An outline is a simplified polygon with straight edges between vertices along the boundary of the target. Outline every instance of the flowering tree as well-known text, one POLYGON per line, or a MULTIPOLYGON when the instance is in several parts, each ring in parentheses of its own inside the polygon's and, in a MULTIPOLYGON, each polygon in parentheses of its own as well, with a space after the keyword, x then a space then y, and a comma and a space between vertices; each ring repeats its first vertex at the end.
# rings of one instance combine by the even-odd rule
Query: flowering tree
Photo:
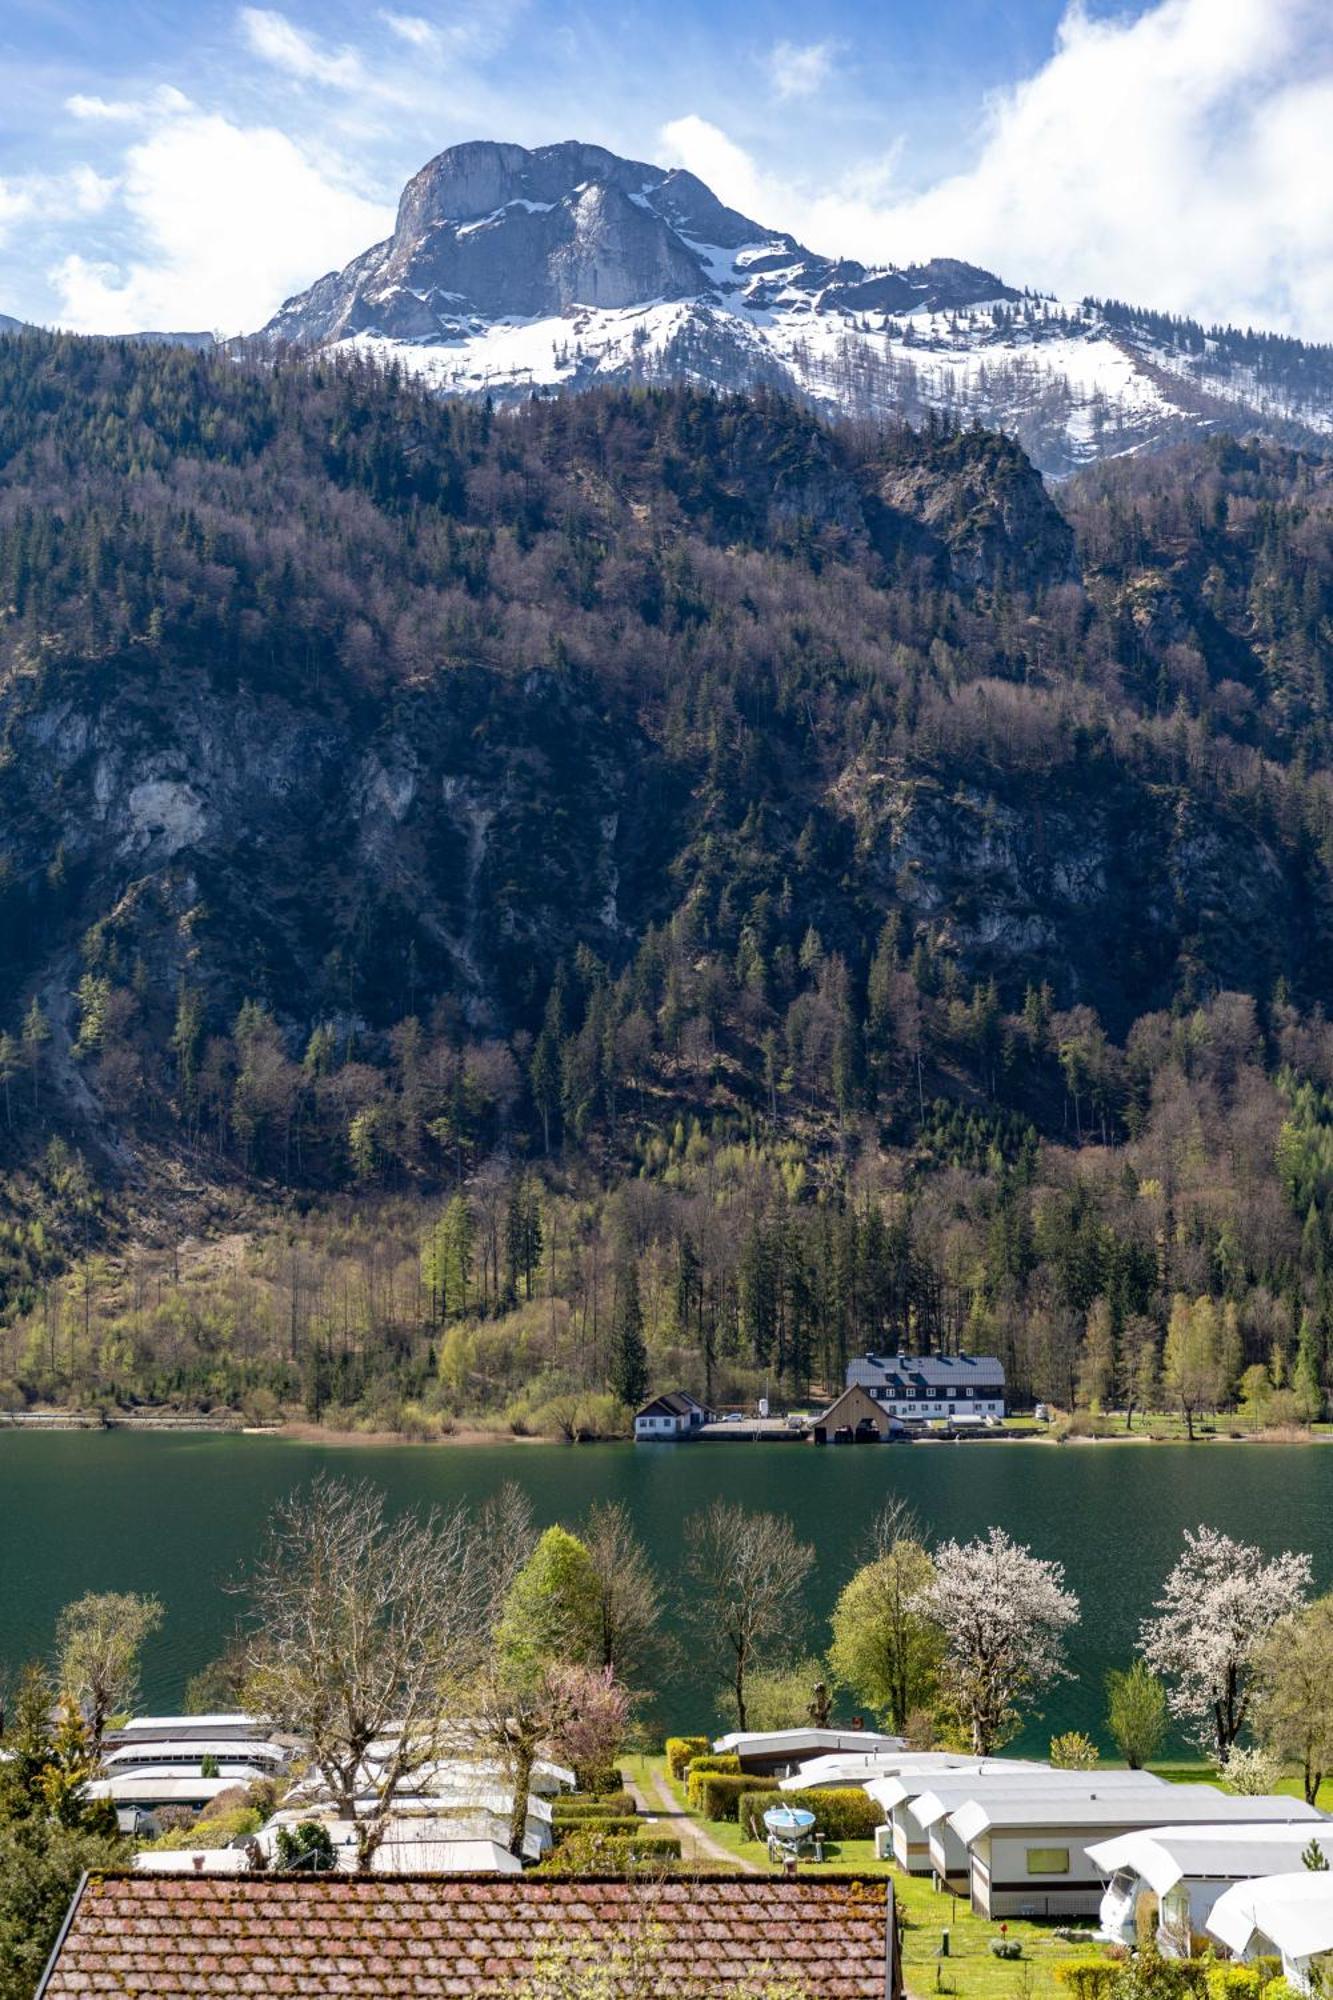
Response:
POLYGON ((935 1552, 935 1575, 916 1601, 922 1613, 940 1630, 944 1648, 939 1677, 943 1691, 978 1754, 988 1754, 1014 1734, 1021 1719, 1020 1703, 1055 1679, 1070 1677, 1064 1657, 1063 1635, 1079 1618, 1079 1599, 1065 1588, 1062 1565, 1037 1558, 994 1526, 986 1536, 965 1545, 949 1541, 935 1552))
POLYGON ((1152 1616, 1140 1628, 1140 1650, 1147 1665, 1168 1680, 1168 1704, 1173 1715, 1191 1725, 1201 1746, 1225 1765, 1248 1719, 1261 1650, 1278 1621, 1304 1606, 1311 1579, 1310 1556, 1289 1551, 1272 1558, 1207 1526, 1185 1534, 1185 1549, 1168 1576, 1152 1616))
POLYGON ((554 1665, 547 1670, 561 1721, 553 1740, 553 1749, 579 1772, 602 1770, 613 1764, 621 1749, 629 1724, 632 1702, 631 1693, 616 1680, 613 1668, 595 1669, 579 1665, 554 1665))

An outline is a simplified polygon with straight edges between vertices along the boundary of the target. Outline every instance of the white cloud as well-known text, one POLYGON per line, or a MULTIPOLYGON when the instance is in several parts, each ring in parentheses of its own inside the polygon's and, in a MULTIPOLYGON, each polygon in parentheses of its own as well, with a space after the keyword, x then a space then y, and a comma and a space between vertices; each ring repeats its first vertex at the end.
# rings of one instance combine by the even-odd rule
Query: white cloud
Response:
POLYGON ((833 41, 824 41, 803 45, 784 40, 776 45, 769 56, 767 65, 772 87, 777 97, 784 101, 814 95, 826 85, 832 75, 837 46, 833 41))
POLYGON ((793 230, 818 249, 899 264, 934 255, 958 255, 1063 296, 1112 295, 1156 307, 1329 338, 1333 329, 1333 18, 1324 0, 1159 0, 1133 21, 1093 19, 1079 3, 1069 6, 1050 60, 1032 77, 993 98, 984 108, 976 160, 967 170, 921 189, 902 185, 903 155, 868 164, 839 188, 793 191, 789 177, 769 177, 724 133, 694 117, 677 119, 666 129, 679 160, 710 180, 721 197, 793 230))
POLYGON ((98 173, 89 165, 79 165, 59 174, 37 173, 0 180, 0 244, 16 225, 66 220, 69 216, 92 217, 106 209, 114 197, 117 182, 98 173))
POLYGON ((124 123, 141 122, 150 116, 166 114, 187 109, 189 100, 178 90, 169 86, 162 86, 145 98, 112 100, 96 95, 77 93, 65 100, 65 110, 81 121, 101 123, 124 123))
POLYGON ((437 46, 439 38, 438 30, 430 21, 419 16, 398 14, 387 10, 380 10, 378 18, 382 20, 394 34, 411 46, 422 49, 432 49, 437 46))
POLYGON ((277 11, 246 6, 240 12, 240 23, 248 46, 255 55, 298 80, 344 90, 360 91, 367 87, 368 77, 359 54, 350 48, 330 50, 277 11))
MULTIPOLYGON (((778 198, 778 192, 758 171, 749 155, 718 127, 694 113, 666 123, 660 134, 661 165, 684 167, 706 183, 721 199, 757 221, 766 219, 762 212, 764 204, 778 198)), ((771 216, 777 226, 778 209, 771 216)))
POLYGON ((282 299, 379 239, 392 227, 392 213, 325 178, 286 135, 270 127, 244 128, 216 115, 191 112, 167 122, 127 153, 120 192, 125 218, 139 242, 134 257, 118 265, 72 253, 50 273, 60 301, 59 322, 77 330, 110 332, 149 327, 251 331, 268 318, 282 299))

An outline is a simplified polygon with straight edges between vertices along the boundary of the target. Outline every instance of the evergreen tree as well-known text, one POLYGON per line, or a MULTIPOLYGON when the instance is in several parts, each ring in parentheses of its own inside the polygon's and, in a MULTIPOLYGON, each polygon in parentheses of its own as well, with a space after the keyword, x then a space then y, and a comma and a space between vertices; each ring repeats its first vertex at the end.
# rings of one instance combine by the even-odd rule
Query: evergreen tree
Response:
POLYGON ((611 1354, 610 1377, 612 1390, 620 1401, 631 1409, 637 1408, 643 1401, 648 1389, 649 1373, 637 1268, 632 1258, 626 1258, 616 1272, 611 1333, 611 1354))

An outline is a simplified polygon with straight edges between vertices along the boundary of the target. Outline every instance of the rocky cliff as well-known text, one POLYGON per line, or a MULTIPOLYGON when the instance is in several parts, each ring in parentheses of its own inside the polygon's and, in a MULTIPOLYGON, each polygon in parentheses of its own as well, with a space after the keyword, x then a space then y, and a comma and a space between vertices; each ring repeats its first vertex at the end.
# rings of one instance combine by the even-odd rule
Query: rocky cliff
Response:
POLYGON ((707 382, 727 390, 779 384, 828 413, 919 421, 933 410, 1010 431, 1045 472, 1062 477, 1080 465, 1227 427, 1323 445, 1333 430, 1333 351, 1105 303, 1046 299, 947 256, 901 269, 821 256, 784 231, 726 208, 698 178, 573 141, 529 151, 511 144, 476 142, 450 149, 424 166, 403 191, 393 236, 287 302, 258 336, 261 345, 360 343, 415 370, 436 389, 505 398, 608 381, 707 382))

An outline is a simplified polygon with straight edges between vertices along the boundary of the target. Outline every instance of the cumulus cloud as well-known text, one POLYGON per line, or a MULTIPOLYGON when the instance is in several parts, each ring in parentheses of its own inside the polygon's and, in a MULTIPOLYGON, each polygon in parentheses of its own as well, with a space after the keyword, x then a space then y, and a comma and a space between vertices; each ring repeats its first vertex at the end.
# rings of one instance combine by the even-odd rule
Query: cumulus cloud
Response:
POLYGON ((828 83, 832 75, 837 48, 835 42, 825 41, 802 45, 783 39, 771 52, 767 65, 773 92, 783 101, 815 95, 828 83))
POLYGON ((121 264, 68 254, 52 272, 61 323, 77 330, 111 332, 150 327, 251 332, 286 297, 389 233, 393 213, 328 179, 284 133, 270 127, 243 127, 220 116, 192 111, 166 121, 127 152, 119 188, 124 223, 136 239, 135 253, 121 264))
POLYGON ((793 193, 788 182, 766 178, 727 135, 697 118, 680 118, 667 128, 679 162, 710 178, 723 198, 794 230, 819 249, 901 263, 932 255, 959 255, 1064 296, 1112 295, 1201 317, 1267 325, 1324 340, 1333 333, 1333 19, 1324 0, 1159 0, 1134 20, 1095 19, 1078 3, 1067 9, 1050 59, 1037 73, 985 105, 976 159, 965 171, 923 188, 904 187, 889 161, 836 189, 793 193))
POLYGON ((717 126, 694 113, 669 122, 661 129, 659 150, 662 165, 684 167, 708 184, 724 201, 756 219, 764 220, 763 203, 777 198, 777 190, 761 175, 750 155, 717 126))

